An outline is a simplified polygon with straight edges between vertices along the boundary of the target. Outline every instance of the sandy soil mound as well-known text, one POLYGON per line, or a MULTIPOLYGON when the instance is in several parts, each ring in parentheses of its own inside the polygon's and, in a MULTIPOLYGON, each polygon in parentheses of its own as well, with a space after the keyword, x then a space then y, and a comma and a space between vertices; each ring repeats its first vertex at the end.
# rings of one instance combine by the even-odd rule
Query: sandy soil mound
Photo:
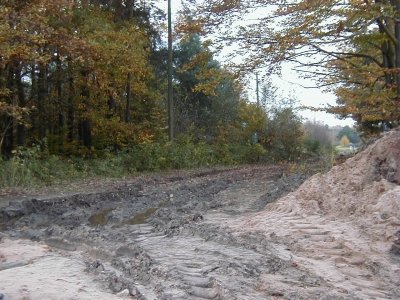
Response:
MULTIPOLYGON (((387 134, 370 146, 364 151, 349 159, 344 163, 334 167, 326 174, 316 174, 302 185, 298 190, 282 198, 278 202, 267 207, 267 211, 276 210, 293 214, 322 214, 331 219, 349 219, 356 223, 369 234, 373 234, 377 239, 392 240, 397 239, 396 233, 400 228, 400 131, 396 130, 387 134)), ((261 212, 258 220, 254 220, 254 223, 263 219, 263 212, 261 212)))
POLYGON ((400 228, 400 131, 396 130, 389 133, 377 141, 365 150, 343 164, 332 169, 327 175, 317 175, 304 185, 292 196, 298 199, 303 207, 312 205, 318 210, 336 217, 349 218, 358 224, 376 238, 389 239, 396 239, 395 234, 400 228))
MULTIPOLYGON (((269 240, 278 244, 283 243, 287 245, 293 259, 298 264, 326 279, 336 288, 342 290, 346 297, 361 299, 397 299, 400 295, 400 266, 398 257, 400 246, 400 130, 395 130, 385 135, 366 149, 344 163, 333 168, 327 174, 316 174, 300 186, 298 190, 281 198, 277 202, 267 205, 263 211, 248 216, 244 216, 231 225, 238 236, 256 232, 262 234, 269 240)), ((274 284, 266 280, 266 284, 274 284)))

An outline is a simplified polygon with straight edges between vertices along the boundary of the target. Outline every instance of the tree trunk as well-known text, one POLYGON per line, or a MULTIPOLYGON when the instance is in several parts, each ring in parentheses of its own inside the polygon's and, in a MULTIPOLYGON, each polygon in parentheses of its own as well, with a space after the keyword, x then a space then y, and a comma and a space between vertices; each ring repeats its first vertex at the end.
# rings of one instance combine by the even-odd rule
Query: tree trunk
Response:
POLYGON ((109 110, 107 114, 107 118, 112 118, 112 117, 117 111, 117 104, 115 100, 112 92, 110 90, 107 102, 108 108, 109 110))
POLYGON ((58 136, 58 142, 59 150, 63 151, 64 147, 65 137, 65 120, 63 100, 63 90, 62 79, 64 74, 63 73, 62 65, 59 52, 59 49, 57 49, 57 56, 56 60, 57 64, 57 77, 56 84, 57 100, 58 102, 56 107, 57 111, 57 123, 55 126, 55 132, 58 136))
POLYGON ((118 21, 124 19, 124 6, 123 8, 122 0, 113 0, 113 6, 115 10, 115 15, 118 21))
POLYGON ((83 69, 81 73, 84 79, 84 83, 81 87, 81 95, 83 100, 84 112, 84 117, 82 121, 81 119, 80 126, 80 136, 82 144, 86 147, 90 149, 92 146, 92 142, 91 123, 89 118, 85 115, 88 111, 90 92, 88 85, 88 80, 89 72, 83 69))
POLYGON ((69 92, 67 114, 67 141, 71 143, 74 139, 74 114, 75 116, 74 107, 74 81, 72 75, 71 75, 69 79, 69 92))
POLYGON ((135 1, 133 0, 129 0, 131 1, 127 1, 126 5, 127 17, 129 19, 133 18, 134 14, 134 9, 135 1))
MULTIPOLYGON (((6 159, 10 159, 12 154, 12 152, 14 145, 14 136, 13 132, 15 122, 14 117, 10 116, 6 116, 4 122, 4 132, 2 133, 1 142, 1 152, 6 159)), ((11 91, 11 95, 9 98, 10 105, 14 102, 13 100, 14 94, 14 68, 11 66, 9 66, 8 71, 7 82, 6 87, 11 91)))
POLYGON ((1 153, 6 159, 10 159, 12 155, 12 152, 14 144, 13 130, 14 120, 12 117, 6 115, 5 120, 5 130, 1 137, 0 138, 0 143, 1 153))
MULTIPOLYGON (((392 112, 392 117, 388 120, 382 120, 382 123, 390 126, 393 121, 399 119, 400 109, 400 23, 398 19, 394 20, 387 18, 378 19, 379 32, 386 35, 390 38, 382 43, 381 49, 383 58, 383 66, 385 70, 385 82, 387 87, 395 89, 396 95, 394 100, 398 108, 392 112)), ((400 12, 400 0, 391 0, 390 4, 397 13, 397 16, 400 12)), ((383 2, 382 0, 377 0, 375 1, 378 5, 383 2)))
MULTIPOLYGON (((399 103, 400 101, 400 21, 398 17, 397 17, 395 21, 395 37, 397 42, 395 46, 395 50, 396 76, 396 85, 397 89, 396 91, 397 99, 397 103, 399 103)), ((399 16, 400 10, 400 0, 396 0, 395 3, 395 11, 398 13, 395 15, 399 16)))
POLYGON ((131 99, 132 101, 131 85, 132 76, 131 72, 128 72, 127 84, 126 93, 127 93, 126 100, 125 120, 126 123, 129 123, 130 121, 131 99))
MULTIPOLYGON (((26 106, 26 97, 24 88, 22 80, 22 68, 19 68, 16 73, 16 82, 18 94, 18 106, 22 108, 26 106)), ((20 122, 17 125, 17 145, 20 146, 24 146, 25 144, 26 133, 26 129, 25 125, 20 122)))
POLYGON ((79 131, 81 140, 83 145, 89 149, 92 147, 92 141, 91 126, 91 122, 87 119, 84 120, 80 122, 79 131))
POLYGON ((46 86, 46 68, 44 65, 40 65, 39 67, 38 82, 37 100, 38 116, 38 136, 40 140, 44 138, 46 133, 45 123, 46 124, 47 124, 48 118, 45 111, 45 100, 47 91, 46 86))

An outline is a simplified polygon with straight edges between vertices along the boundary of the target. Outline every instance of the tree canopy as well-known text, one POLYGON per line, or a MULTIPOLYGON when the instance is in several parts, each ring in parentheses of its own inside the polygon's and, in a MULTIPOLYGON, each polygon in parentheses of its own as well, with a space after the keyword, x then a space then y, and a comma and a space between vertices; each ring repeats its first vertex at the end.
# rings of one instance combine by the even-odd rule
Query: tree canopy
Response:
POLYGON ((184 32, 191 32, 195 31, 216 36, 216 44, 235 45, 237 54, 242 57, 242 61, 231 65, 242 71, 265 67, 269 71, 279 71, 282 62, 289 62, 295 65, 294 69, 300 72, 303 77, 317 79, 317 85, 337 94, 338 104, 333 107, 327 107, 327 111, 335 113, 343 117, 351 116, 365 130, 371 130, 384 124, 390 127, 397 125, 400 117, 400 75, 398 71, 400 67, 400 24, 398 20, 400 12, 400 1, 368 0, 356 1, 330 0, 312 1, 306 0, 294 1, 290 0, 280 1, 270 0, 212 1, 191 1, 185 6, 180 28, 184 32))
POLYGON ((360 143, 360 139, 359 135, 356 130, 348 126, 346 126, 342 128, 337 135, 337 139, 341 140, 343 136, 345 136, 350 140, 348 141, 356 145, 360 143))

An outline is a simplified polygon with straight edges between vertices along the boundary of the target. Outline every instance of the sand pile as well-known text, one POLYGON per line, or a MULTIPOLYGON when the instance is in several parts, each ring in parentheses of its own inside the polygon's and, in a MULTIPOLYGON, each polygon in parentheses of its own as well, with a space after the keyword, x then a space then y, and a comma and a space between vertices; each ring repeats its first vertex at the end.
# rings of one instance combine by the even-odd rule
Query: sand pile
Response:
POLYGON ((350 221, 358 227, 364 233, 369 234, 382 241, 395 241, 399 238, 396 234, 400 229, 400 130, 395 130, 388 133, 364 150, 340 165, 333 167, 327 174, 317 174, 304 183, 298 190, 282 198, 277 202, 267 206, 265 211, 258 213, 251 221, 245 220, 245 226, 260 229, 268 223, 266 219, 271 211, 279 212, 283 215, 303 216, 315 214, 323 215, 325 219, 350 221))
MULTIPOLYGON (((338 299, 400 299, 400 266, 397 257, 400 253, 400 130, 395 130, 385 135, 356 156, 333 168, 328 173, 315 175, 301 185, 298 190, 281 198, 277 202, 267 205, 263 211, 238 218, 228 225, 236 236, 262 236, 283 259, 288 259, 300 269, 311 274, 316 274, 341 295, 338 299), (282 249, 282 244, 287 246, 282 249)), ((259 285, 268 288, 275 285, 275 278, 265 276, 259 285)))
POLYGON ((288 200, 296 201, 302 209, 310 209, 316 212, 330 215, 335 218, 347 218, 352 220, 367 232, 374 235, 378 238, 390 239, 395 237, 394 235, 400 228, 400 131, 396 130, 387 134, 363 151, 341 165, 335 167, 326 174, 318 174, 305 183, 293 194, 288 196, 288 200))
POLYGON ((289 198, 295 197, 300 205, 305 208, 312 208, 318 212, 334 214, 339 216, 360 215, 364 216, 369 213, 374 214, 378 212, 384 221, 393 217, 398 219, 400 215, 399 204, 400 199, 395 197, 398 192, 400 181, 400 131, 393 131, 380 139, 364 151, 358 154, 341 165, 334 167, 331 171, 326 174, 317 174, 302 186, 296 193, 292 194, 289 198))

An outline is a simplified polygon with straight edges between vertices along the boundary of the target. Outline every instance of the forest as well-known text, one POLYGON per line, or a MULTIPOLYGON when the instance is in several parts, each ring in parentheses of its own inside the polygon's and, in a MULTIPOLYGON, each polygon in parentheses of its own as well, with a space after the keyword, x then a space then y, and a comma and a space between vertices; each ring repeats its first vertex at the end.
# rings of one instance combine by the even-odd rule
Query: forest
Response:
POLYGON ((317 85, 337 94, 337 104, 324 109, 341 117, 353 117, 364 136, 397 126, 399 118, 400 78, 400 24, 397 20, 400 4, 395 1, 302 1, 298 2, 249 0, 241 1, 183 1, 174 29, 173 59, 174 139, 168 139, 167 78, 166 12, 159 9, 159 1, 115 0, 48 0, 18 1, 5 0, 0 3, 0 136, 2 182, 9 184, 24 184, 34 178, 51 181, 56 177, 90 173, 118 175, 138 171, 249 163, 261 161, 293 161, 319 155, 331 146, 324 137, 312 135, 321 124, 303 124, 295 99, 280 96, 268 78, 261 82, 260 103, 250 102, 242 75, 262 68, 279 73, 281 62, 295 62, 302 76, 316 78, 317 85), (239 63, 222 64, 215 58, 218 50, 232 45, 242 58, 239 63), (263 12, 256 22, 246 23, 246 18, 258 11, 263 12), (276 10, 264 10, 274 6, 276 10))

